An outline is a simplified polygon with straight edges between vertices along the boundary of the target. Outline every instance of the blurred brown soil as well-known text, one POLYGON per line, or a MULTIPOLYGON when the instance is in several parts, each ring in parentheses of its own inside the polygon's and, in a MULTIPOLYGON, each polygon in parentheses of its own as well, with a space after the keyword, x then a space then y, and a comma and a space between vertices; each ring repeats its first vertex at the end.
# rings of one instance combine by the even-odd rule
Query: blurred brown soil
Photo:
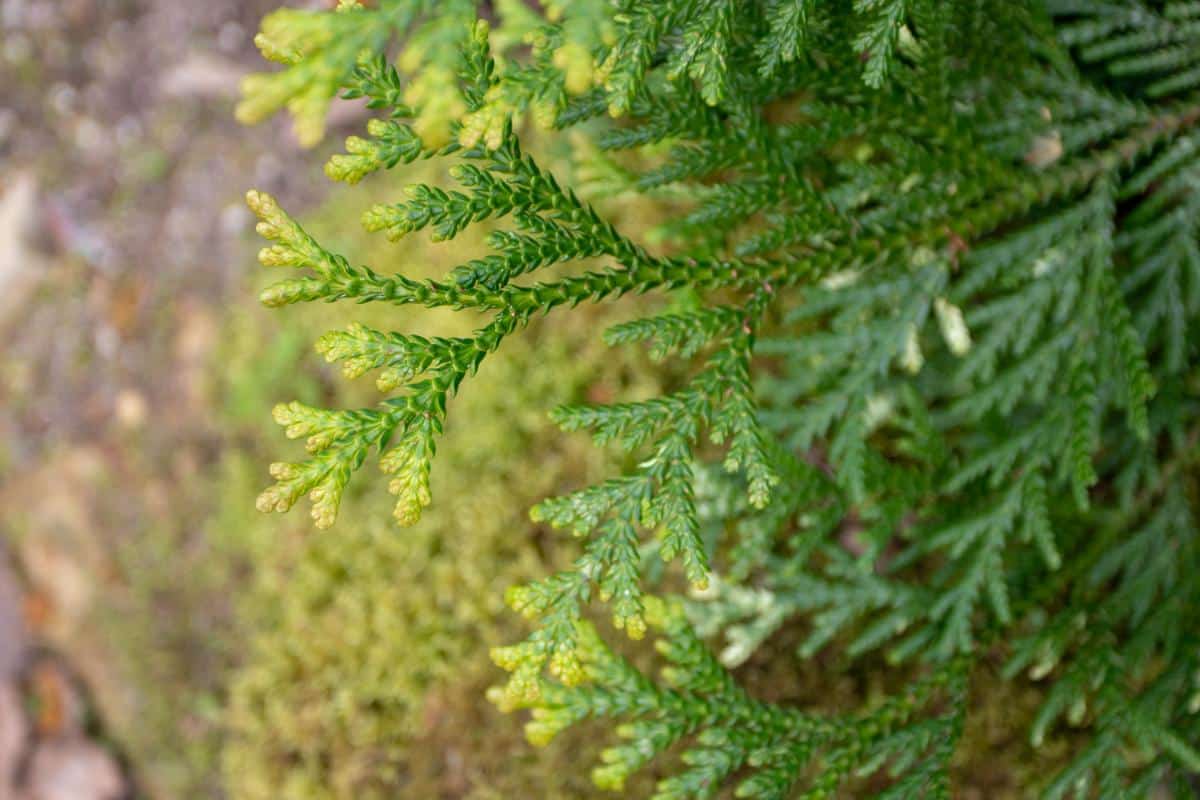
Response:
MULTIPOLYGON (((138 723, 142 699, 112 665, 122 645, 92 623, 97 599, 120 598, 131 582, 115 553, 151 526, 168 526, 183 546, 203 547, 199 526, 208 503, 199 478, 223 444, 213 414, 212 356, 225 308, 242 292, 244 272, 252 265, 251 221, 240 197, 251 186, 281 194, 300 206, 321 192, 320 158, 300 155, 283 119, 248 131, 231 118, 241 75, 262 65, 250 42, 262 13, 280 4, 273 0, 0 0, 0 409, 0 543, 7 542, 0 569, 0 800, 105 800, 131 792, 161 794, 139 783, 138 765, 124 763, 117 732, 138 723)), ((233 611, 217 603, 161 623, 200 631, 218 629, 233 611)), ((188 681, 216 681, 217 666, 200 663, 188 681)))

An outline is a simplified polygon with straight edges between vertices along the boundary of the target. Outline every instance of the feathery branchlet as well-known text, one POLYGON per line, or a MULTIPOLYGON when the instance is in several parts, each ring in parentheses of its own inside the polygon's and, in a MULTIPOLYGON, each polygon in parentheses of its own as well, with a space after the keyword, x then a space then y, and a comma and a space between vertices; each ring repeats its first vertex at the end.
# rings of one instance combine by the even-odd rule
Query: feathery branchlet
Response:
POLYGON ((372 408, 333 411, 286 403, 274 413, 289 437, 306 439, 307 458, 274 466, 258 507, 281 512, 309 495, 318 527, 331 525, 350 477, 371 458, 389 475, 399 523, 414 524, 430 501, 430 471, 451 401, 489 356, 534 319, 636 293, 673 297, 669 310, 613 326, 604 336, 612 347, 642 347, 689 370, 659 397, 553 409, 557 425, 633 455, 629 472, 537 504, 532 519, 577 536, 579 556, 569 568, 510 590, 506 601, 533 625, 529 638, 491 652, 510 680, 491 694, 502 709, 532 708, 528 739, 538 745, 586 719, 612 720, 617 739, 592 774, 597 785, 618 791, 651 761, 684 755, 658 784, 656 798, 711 798, 724 786, 745 798, 830 797, 877 773, 886 797, 952 797, 949 769, 969 711, 970 675, 1003 654, 1008 677, 1025 673, 1045 694, 1029 736, 1038 747, 1063 723, 1080 727, 1077 751, 1040 787, 1049 798, 1148 796, 1156 786, 1180 792, 1200 764, 1200 361, 1200 2, 1088 3, 1047 0, 943 0, 554 2, 543 19, 522 3, 495 3, 496 23, 477 21, 474 4, 381 0, 332 12, 278 12, 266 20, 259 47, 284 70, 247 80, 242 116, 250 120, 287 105, 308 141, 318 135, 326 103, 339 90, 381 114, 327 163, 328 177, 350 184, 423 158, 447 164, 445 185, 417 184, 362 217, 368 231, 450 242, 470 227, 488 225, 488 251, 433 281, 354 264, 315 241, 266 194, 250 192, 266 265, 296 271, 262 292, 265 305, 346 299, 472 311, 485 320, 470 337, 434 338, 355 325, 320 337, 317 350, 352 379, 376 370, 382 400, 372 408), (912 665, 910 685, 865 708, 822 714, 753 699, 730 671, 788 625, 808 633, 801 654, 839 647, 851 659, 873 650, 912 665), (666 220, 643 242, 617 229, 575 186, 660 200, 666 220), (570 180, 554 175, 520 144, 528 124, 589 134, 570 180), (653 634, 666 669, 655 679, 622 658, 586 612, 599 606, 630 639, 653 634), (392 40, 404 41, 398 69, 385 56, 392 40))

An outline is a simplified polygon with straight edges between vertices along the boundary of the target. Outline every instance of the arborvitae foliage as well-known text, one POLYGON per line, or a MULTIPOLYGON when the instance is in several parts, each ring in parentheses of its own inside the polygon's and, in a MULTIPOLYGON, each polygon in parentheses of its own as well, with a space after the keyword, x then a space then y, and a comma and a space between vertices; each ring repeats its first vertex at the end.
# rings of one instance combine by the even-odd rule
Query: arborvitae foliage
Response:
POLYGON ((999 657, 1045 686, 1045 702, 1029 733, 1035 745, 1071 724, 1079 747, 1065 769, 1038 787, 1048 797, 1142 797, 1161 786, 1182 797, 1200 764, 1200 545, 1197 529, 1200 386, 1200 2, 1079 3, 1068 0, 770 0, 548 0, 541 16, 525 4, 386 0, 327 13, 284 11, 267 19, 260 45, 287 70, 247 81, 247 117, 290 105, 310 139, 332 94, 364 98, 381 114, 326 167, 330 178, 351 182, 423 157, 443 160, 460 189, 410 185, 396 203, 368 209, 363 225, 394 239, 427 231, 438 241, 488 221, 490 253, 463 259, 443 280, 414 280, 392 265, 359 266, 315 241, 266 194, 248 195, 269 245, 261 262, 296 271, 262 293, 267 305, 338 299, 456 309, 481 316, 475 335, 448 339, 350 326, 319 338, 318 350, 353 378, 376 369, 383 400, 372 408, 333 411, 291 403, 275 410, 290 437, 307 439, 308 456, 275 466, 259 508, 284 511, 309 494, 318 527, 332 525, 345 485, 369 459, 390 476, 397 521, 411 525, 430 502, 429 477, 445 416, 480 364, 535 318, 650 291, 669 299, 663 314, 622 323, 604 334, 613 347, 639 345, 691 369, 664 397, 553 409, 557 424, 631 453, 629 472, 537 505, 531 515, 580 539, 574 567, 509 591, 508 603, 532 622, 529 637, 491 654, 512 675, 494 697, 503 708, 531 707, 530 740, 543 741, 590 716, 613 721, 618 739, 593 776, 616 790, 628 775, 661 758, 657 797, 828 797, 877 772, 882 797, 951 797, 949 767, 969 709, 971 675, 999 657), (802 655, 833 647, 851 658, 881 650, 909 683, 884 700, 830 717, 751 698, 728 671, 785 628, 806 632, 802 655), (520 147, 526 118, 558 129, 578 127, 594 144, 579 147, 579 191, 648 193, 676 212, 652 241, 633 241, 520 147), (667 666, 657 680, 621 658, 589 619, 601 608, 632 639, 653 630, 667 666), (676 573, 694 587, 688 598, 668 598, 676 573), (390 41, 400 42, 399 72, 388 58, 390 41))

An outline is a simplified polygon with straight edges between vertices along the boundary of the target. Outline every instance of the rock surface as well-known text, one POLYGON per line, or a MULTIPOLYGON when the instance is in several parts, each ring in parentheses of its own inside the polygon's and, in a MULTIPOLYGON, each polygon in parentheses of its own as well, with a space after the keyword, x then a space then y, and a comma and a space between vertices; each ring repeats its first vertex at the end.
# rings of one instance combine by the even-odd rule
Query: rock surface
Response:
POLYGON ((117 765, 110 754, 96 744, 80 738, 41 742, 34 751, 30 762, 26 793, 27 800, 119 800, 126 792, 125 782, 117 765))
POLYGON ((128 794, 129 784, 116 758, 109 750, 88 738, 84 726, 88 704, 80 686, 60 658, 31 646, 33 633, 27 619, 34 605, 6 552, 0 548, 0 800, 119 800, 128 794))

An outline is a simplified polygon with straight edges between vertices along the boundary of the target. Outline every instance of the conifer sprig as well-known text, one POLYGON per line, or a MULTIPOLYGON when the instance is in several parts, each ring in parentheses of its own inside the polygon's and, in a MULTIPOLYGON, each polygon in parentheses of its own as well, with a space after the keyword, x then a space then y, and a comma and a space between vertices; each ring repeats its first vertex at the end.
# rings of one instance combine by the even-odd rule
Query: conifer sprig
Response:
POLYGON ((1085 746, 1044 787, 1049 797, 1142 796, 1197 769, 1197 704, 1200 542, 1196 522, 1197 321, 1200 317, 1200 13, 1192 2, 778 2, 553 3, 545 20, 521 4, 499 4, 496 31, 463 2, 440 6, 394 1, 269 23, 287 70, 270 80, 326 99, 336 85, 383 115, 326 166, 331 178, 352 183, 425 157, 446 161, 453 184, 418 184, 364 214, 364 226, 396 240, 417 234, 448 242, 473 225, 488 225, 487 252, 430 281, 358 265, 320 245, 266 195, 249 195, 267 240, 261 262, 302 271, 263 292, 267 305, 348 299, 481 311, 487 322, 471 336, 451 338, 352 327, 322 336, 317 348, 353 378, 375 369, 385 399, 373 408, 332 412, 291 403, 276 410, 289 436, 307 438, 309 458, 271 468, 276 481, 259 504, 282 511, 309 493, 318 525, 330 525, 349 477, 374 453, 398 497, 396 518, 411 524, 429 501, 429 472, 450 399, 486 357, 534 317, 650 291, 678 300, 670 312, 621 323, 604 334, 610 345, 641 344, 692 369, 656 398, 556 408, 554 422, 635 456, 627 474, 539 503, 532 517, 579 537, 579 557, 566 569, 509 591, 508 604, 535 623, 528 639, 492 652, 511 677, 495 700, 535 710, 529 738, 539 743, 587 717, 627 721, 594 779, 614 790, 658 756, 682 747, 684 765, 658 784, 658 797, 708 797, 730 785, 743 797, 827 796, 887 766, 887 797, 951 797, 948 767, 964 725, 969 674, 984 643, 1010 656, 1009 671, 1045 683, 1045 705, 1029 727, 1038 746, 1063 722, 1090 728, 1085 746), (924 676, 874 709, 825 715, 752 700, 694 631, 725 639, 722 661, 735 666, 784 626, 807 624, 803 655, 838 646, 852 659, 877 648, 924 676), (588 126, 609 186, 669 200, 654 241, 619 230, 587 196, 521 147, 525 116, 553 128, 588 126), (596 599, 632 639, 655 628, 670 670, 656 683, 619 657, 584 618, 596 599), (685 605, 657 599, 648 578, 673 561, 694 595, 685 605), (408 32, 408 53, 397 70, 381 52, 396 31, 408 32), (581 272, 559 273, 556 265, 587 261, 581 272))
POLYGON ((623 743, 605 750, 592 776, 599 787, 621 792, 630 776, 679 743, 686 743, 682 771, 657 783, 655 798, 712 797, 723 784, 735 783, 738 797, 768 798, 789 796, 802 789, 805 797, 830 797, 843 783, 885 769, 896 779, 892 796, 948 797, 948 760, 962 732, 969 662, 958 658, 913 683, 905 692, 855 716, 825 717, 763 703, 750 698, 695 634, 678 604, 647 596, 644 602, 647 621, 659 636, 657 649, 665 661, 660 682, 650 679, 606 646, 590 623, 576 625, 582 683, 568 690, 547 683, 532 701, 514 700, 508 692, 496 689, 492 697, 503 707, 530 705, 534 709, 525 734, 534 744, 545 744, 568 727, 588 718, 606 718, 622 723, 615 729, 623 743), (936 712, 936 701, 944 697, 947 710, 936 712))

